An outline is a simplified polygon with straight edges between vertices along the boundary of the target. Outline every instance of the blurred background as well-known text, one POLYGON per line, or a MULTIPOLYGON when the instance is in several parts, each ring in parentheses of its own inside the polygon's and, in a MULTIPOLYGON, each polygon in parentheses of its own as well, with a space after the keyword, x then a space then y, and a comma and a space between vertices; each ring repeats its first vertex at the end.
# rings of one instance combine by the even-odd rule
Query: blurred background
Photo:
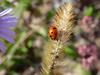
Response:
MULTIPOLYGON (((4 43, 7 45, 7 49, 5 54, 0 53, 1 55, 2 63, 0 65, 0 75, 37 75, 39 74, 35 74, 39 71, 38 69, 40 66, 41 60, 43 55, 43 51, 46 49, 47 45, 50 45, 48 35, 48 28, 53 17, 54 16, 57 9, 60 6, 65 2, 69 2, 68 1, 68 0, 0 0, 0 11, 9 8, 13 8, 14 10, 10 13, 12 14, 17 17, 18 17, 18 20, 16 28, 13 30, 16 32, 15 43, 13 44, 11 44, 5 41, 4 43)), ((100 75, 100 62, 99 58, 100 54, 99 55, 100 45, 100 0, 70 0, 69 1, 73 1, 74 4, 75 2, 77 6, 75 10, 78 14, 77 18, 77 23, 74 28, 73 30, 73 34, 71 35, 71 39, 68 43, 64 49, 65 55, 64 61, 62 61, 67 63, 63 64, 60 64, 61 68, 59 70, 64 73, 55 75, 100 75)))

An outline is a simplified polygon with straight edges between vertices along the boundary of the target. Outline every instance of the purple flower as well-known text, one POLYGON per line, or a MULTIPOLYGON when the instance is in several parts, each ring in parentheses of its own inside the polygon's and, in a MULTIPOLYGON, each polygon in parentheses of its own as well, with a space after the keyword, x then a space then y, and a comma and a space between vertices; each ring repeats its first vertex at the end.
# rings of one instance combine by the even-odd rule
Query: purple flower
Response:
POLYGON ((80 26, 83 31, 87 32, 91 32, 92 30, 93 18, 94 17, 88 16, 84 16, 80 22, 80 26))
MULTIPOLYGON (((15 27, 17 22, 17 18, 16 18, 10 14, 9 13, 13 10, 10 8, 5 10, 1 12, 0 13, 0 40, 1 38, 11 43, 14 43, 14 41, 13 37, 15 36, 15 32, 11 31, 13 30, 11 29, 15 27)), ((3 42, 0 41, 0 49, 3 53, 4 51, 5 53, 6 47, 3 42)))
POLYGON ((93 32, 96 28, 96 27, 100 26, 98 25, 99 23, 98 19, 91 16, 84 16, 80 22, 80 26, 83 31, 87 33, 89 33, 93 32))
POLYGON ((97 45, 91 44, 87 44, 89 45, 82 44, 84 45, 79 46, 77 50, 79 55, 81 56, 81 62, 84 68, 85 67, 87 69, 92 69, 94 67, 94 63, 95 65, 98 60, 98 50, 96 46, 97 45))

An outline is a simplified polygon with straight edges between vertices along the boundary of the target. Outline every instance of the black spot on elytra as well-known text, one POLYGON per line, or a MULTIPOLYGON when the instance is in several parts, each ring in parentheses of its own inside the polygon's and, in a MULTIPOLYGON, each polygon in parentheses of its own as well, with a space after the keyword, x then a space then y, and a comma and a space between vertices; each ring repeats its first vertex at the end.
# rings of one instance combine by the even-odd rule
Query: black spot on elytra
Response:
POLYGON ((51 35, 50 37, 52 37, 51 35))
POLYGON ((55 27, 52 29, 57 29, 55 27))
POLYGON ((52 31, 51 33, 53 33, 52 31))

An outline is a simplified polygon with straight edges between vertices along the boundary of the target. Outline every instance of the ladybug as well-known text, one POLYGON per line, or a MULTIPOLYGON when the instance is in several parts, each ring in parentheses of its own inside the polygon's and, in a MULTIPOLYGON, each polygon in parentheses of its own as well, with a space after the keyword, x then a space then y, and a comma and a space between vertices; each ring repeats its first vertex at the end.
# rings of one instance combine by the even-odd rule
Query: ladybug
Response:
POLYGON ((56 26, 52 25, 49 27, 48 36, 53 40, 57 40, 58 38, 58 31, 56 26))

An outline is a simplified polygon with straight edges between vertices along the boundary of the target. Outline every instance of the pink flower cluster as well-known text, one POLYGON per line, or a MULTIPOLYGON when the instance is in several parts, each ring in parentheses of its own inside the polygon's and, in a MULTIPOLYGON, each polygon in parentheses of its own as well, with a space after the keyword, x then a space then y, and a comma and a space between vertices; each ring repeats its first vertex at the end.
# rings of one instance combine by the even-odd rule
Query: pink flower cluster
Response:
POLYGON ((84 16, 81 21, 80 24, 81 27, 83 31, 88 32, 92 32, 96 26, 97 25, 94 19, 92 18, 94 17, 88 16, 84 16))
POLYGON ((87 69, 91 69, 94 68, 95 65, 98 60, 98 54, 97 50, 98 50, 96 46, 93 44, 89 44, 87 45, 83 45, 79 46, 77 50, 79 55, 81 56, 81 62, 83 67, 87 69))

